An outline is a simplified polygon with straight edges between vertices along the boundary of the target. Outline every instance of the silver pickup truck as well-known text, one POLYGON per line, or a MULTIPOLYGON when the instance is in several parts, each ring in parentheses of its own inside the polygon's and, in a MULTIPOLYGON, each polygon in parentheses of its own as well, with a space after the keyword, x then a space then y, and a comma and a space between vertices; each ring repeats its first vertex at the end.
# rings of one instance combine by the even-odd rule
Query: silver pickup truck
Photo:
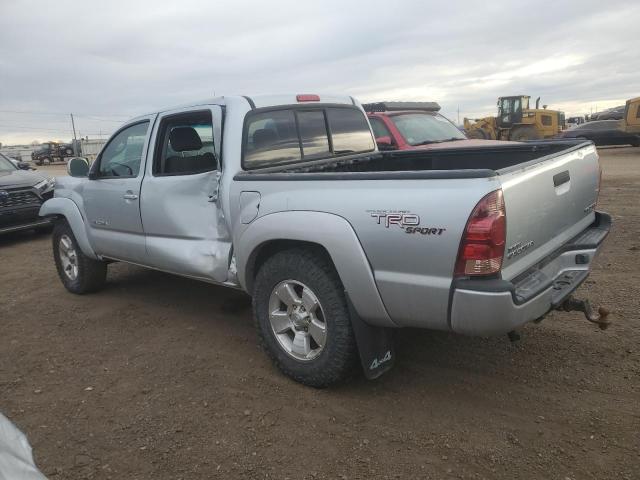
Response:
POLYGON ((610 217, 595 210, 601 180, 597 151, 590 142, 550 141, 422 151, 378 152, 365 114, 359 103, 350 96, 280 95, 221 97, 134 118, 114 134, 90 168, 81 158, 69 161, 69 177, 58 178, 54 197, 43 205, 39 215, 56 218, 52 247, 59 276, 67 290, 79 294, 97 290, 104 284, 109 262, 126 262, 246 291, 253 297, 254 316, 262 345, 283 373, 311 386, 325 386, 349 376, 360 361, 367 377, 374 378, 390 368, 395 357, 391 332, 398 327, 419 327, 483 336, 510 333, 528 321, 539 320, 552 309, 582 309, 591 320, 606 326, 604 318, 570 295, 587 277, 596 254, 610 228, 610 217))

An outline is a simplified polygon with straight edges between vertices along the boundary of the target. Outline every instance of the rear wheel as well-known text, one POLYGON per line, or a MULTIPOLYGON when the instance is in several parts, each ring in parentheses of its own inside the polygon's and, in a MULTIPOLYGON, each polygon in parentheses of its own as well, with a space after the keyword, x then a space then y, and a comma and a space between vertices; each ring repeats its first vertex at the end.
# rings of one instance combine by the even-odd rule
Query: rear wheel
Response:
POLYGON ((537 140, 542 138, 540 134, 535 127, 531 126, 520 126, 513 129, 510 136, 510 140, 516 141, 537 140))
POLYGON ((95 260, 83 254, 67 221, 55 225, 52 238, 54 259, 59 276, 66 289, 75 294, 83 294, 99 290, 105 284, 107 269, 106 262, 95 260))
POLYGON ((33 161, 35 162, 34 163, 38 166, 42 166, 43 164, 43 160, 41 159, 37 159, 33 161))
POLYGON ((357 348, 342 284, 330 261, 320 254, 302 248, 283 251, 275 254, 264 262, 256 276, 253 300, 254 317, 262 345, 277 367, 288 376, 301 383, 318 388, 327 386, 345 379, 353 373, 357 364, 357 348))

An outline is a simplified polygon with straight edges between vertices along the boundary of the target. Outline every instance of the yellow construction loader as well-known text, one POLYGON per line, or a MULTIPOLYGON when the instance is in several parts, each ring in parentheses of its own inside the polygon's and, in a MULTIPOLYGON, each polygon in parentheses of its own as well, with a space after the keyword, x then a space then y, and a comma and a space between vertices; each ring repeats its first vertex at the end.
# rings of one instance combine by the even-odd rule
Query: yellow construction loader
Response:
POLYGON ((626 103, 623 121, 621 122, 623 130, 627 133, 637 134, 640 135, 640 97, 629 99, 626 103))
POLYGON ((565 117, 563 112, 546 109, 546 105, 540 110, 539 105, 540 97, 536 101, 536 109, 529 108, 530 96, 514 96, 500 97, 497 102, 498 108, 498 116, 475 119, 464 118, 464 128, 469 138, 500 140, 511 140, 515 141, 532 140, 554 137, 564 129, 565 123, 565 117))

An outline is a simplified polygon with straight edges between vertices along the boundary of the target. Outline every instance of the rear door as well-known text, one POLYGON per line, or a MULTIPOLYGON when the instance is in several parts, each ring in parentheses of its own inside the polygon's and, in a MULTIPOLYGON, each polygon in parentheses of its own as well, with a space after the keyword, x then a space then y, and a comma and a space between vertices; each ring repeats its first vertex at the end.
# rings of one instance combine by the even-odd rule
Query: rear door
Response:
POLYGON ((598 193, 600 172, 597 153, 594 146, 590 145, 585 147, 557 155, 552 155, 548 158, 499 172, 504 194, 507 224, 507 235, 502 277, 509 280, 546 257, 593 222, 595 205, 598 193))
POLYGON ((83 190, 83 200, 93 248, 99 255, 139 263, 146 263, 146 254, 144 236, 140 215, 140 206, 139 201, 141 184, 144 173, 144 160, 147 154, 148 142, 154 117, 147 117, 121 128, 107 143, 91 168, 90 180, 85 183, 83 190))
POLYGON ((220 106, 214 105, 164 113, 160 115, 152 138, 153 152, 149 157, 146 176, 141 190, 141 216, 145 234, 149 266, 166 271, 219 282, 227 281, 231 241, 219 201, 219 181, 221 176, 220 149, 222 110, 220 106))

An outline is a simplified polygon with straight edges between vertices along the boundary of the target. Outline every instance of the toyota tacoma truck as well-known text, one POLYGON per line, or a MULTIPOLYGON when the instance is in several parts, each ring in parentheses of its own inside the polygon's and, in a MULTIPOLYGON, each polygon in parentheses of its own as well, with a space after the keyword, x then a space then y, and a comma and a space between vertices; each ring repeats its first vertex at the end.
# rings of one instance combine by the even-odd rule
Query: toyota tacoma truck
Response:
POLYGON ((552 141, 437 150, 378 152, 365 111, 353 97, 302 94, 220 97, 135 118, 116 131, 90 168, 83 159, 72 159, 67 166, 70 176, 57 179, 54 197, 41 206, 40 215, 55 219, 53 254, 59 277, 68 291, 79 294, 100 290, 111 262, 125 262, 238 289, 252 296, 254 316, 261 343, 276 365, 294 380, 319 388, 347 378, 360 362, 368 379, 377 377, 394 363, 393 330, 405 326, 484 336, 512 333, 525 323, 542 319, 551 309, 579 309, 604 328, 606 320, 585 302, 570 296, 588 275, 596 254, 610 229, 611 217, 595 210, 601 181, 598 155, 592 142, 552 141))

